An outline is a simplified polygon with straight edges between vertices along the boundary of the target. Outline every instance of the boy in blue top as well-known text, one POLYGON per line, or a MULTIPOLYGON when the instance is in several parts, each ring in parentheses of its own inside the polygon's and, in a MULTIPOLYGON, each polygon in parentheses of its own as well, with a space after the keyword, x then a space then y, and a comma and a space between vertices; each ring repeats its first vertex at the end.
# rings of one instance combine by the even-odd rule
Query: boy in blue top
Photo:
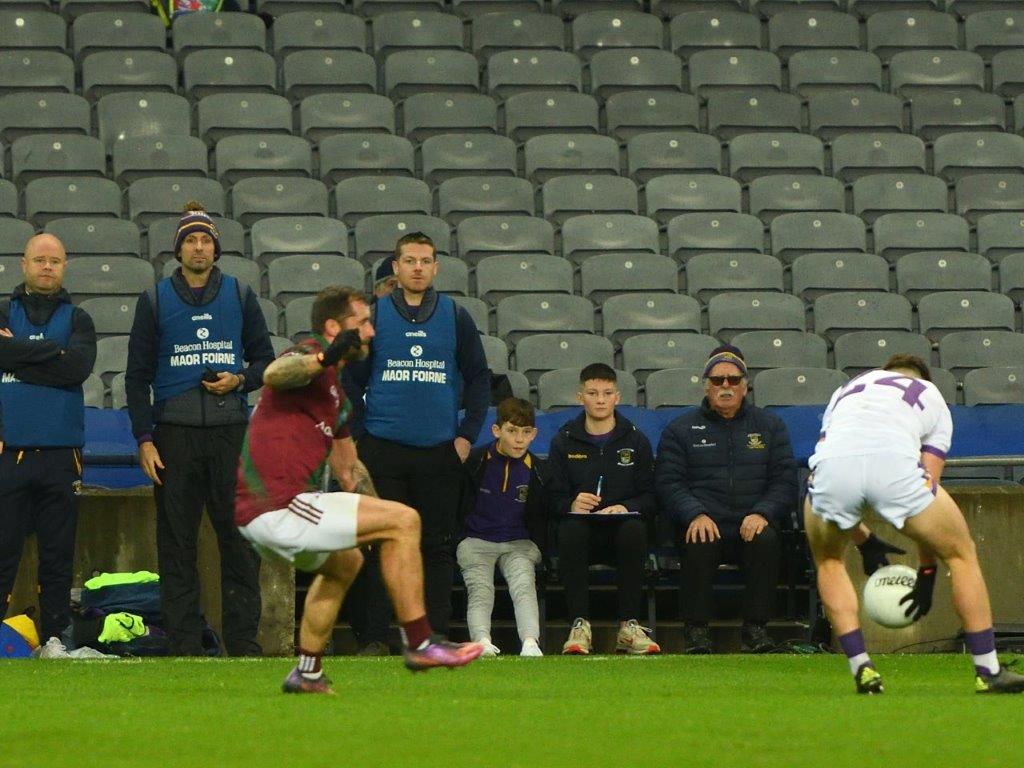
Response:
POLYGON ((457 558, 467 589, 467 620, 470 638, 485 645, 484 656, 494 656, 501 652, 491 641, 490 625, 494 602, 494 570, 499 567, 508 586, 514 607, 518 632, 522 645, 520 656, 543 656, 538 643, 540 625, 534 568, 540 562, 545 523, 543 483, 537 469, 537 460, 527 449, 536 435, 534 408, 527 400, 508 398, 499 403, 496 422, 491 429, 496 442, 472 452, 465 465, 471 479, 464 523, 465 538, 458 545, 457 558))

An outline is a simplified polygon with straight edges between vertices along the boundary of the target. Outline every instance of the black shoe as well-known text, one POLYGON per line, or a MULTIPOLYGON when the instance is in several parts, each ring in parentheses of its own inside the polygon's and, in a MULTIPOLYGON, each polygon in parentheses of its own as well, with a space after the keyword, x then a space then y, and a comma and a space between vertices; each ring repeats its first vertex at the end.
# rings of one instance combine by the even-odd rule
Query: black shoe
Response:
POLYGON ((882 677, 871 664, 864 664, 859 668, 855 677, 856 689, 858 694, 875 695, 884 693, 882 677))
POLYGON ((391 652, 389 646, 383 642, 374 640, 359 648, 356 655, 361 656, 389 656, 391 652))
POLYGON ((775 645, 763 624, 745 624, 742 629, 741 636, 742 650, 745 652, 760 654, 769 652, 774 649, 775 645))
POLYGON ((994 675, 984 674, 977 674, 975 687, 976 693, 1024 693, 1024 676, 1010 670, 1006 666, 1002 666, 999 672, 994 675))
POLYGON ((712 653, 712 643, 709 628, 705 625, 688 625, 684 626, 684 652, 688 654, 701 655, 712 653))

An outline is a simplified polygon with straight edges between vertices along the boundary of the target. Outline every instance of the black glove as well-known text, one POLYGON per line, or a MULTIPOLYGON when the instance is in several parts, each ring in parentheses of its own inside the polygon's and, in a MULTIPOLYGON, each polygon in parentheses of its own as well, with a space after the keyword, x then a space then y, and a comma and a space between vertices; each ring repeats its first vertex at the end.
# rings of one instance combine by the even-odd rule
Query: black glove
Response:
POLYGON ((334 366, 339 360, 355 360, 361 355, 362 341, 358 330, 346 330, 337 335, 327 349, 320 353, 320 363, 324 367, 334 366))
POLYGON ((909 603, 905 612, 905 616, 910 617, 916 622, 928 613, 931 607, 937 570, 936 565, 919 567, 914 588, 900 600, 899 604, 909 603))
POLYGON ((875 571, 882 567, 889 565, 887 554, 906 554, 905 550, 890 544, 872 533, 867 540, 858 546, 862 559, 863 568, 865 575, 869 576, 875 571))

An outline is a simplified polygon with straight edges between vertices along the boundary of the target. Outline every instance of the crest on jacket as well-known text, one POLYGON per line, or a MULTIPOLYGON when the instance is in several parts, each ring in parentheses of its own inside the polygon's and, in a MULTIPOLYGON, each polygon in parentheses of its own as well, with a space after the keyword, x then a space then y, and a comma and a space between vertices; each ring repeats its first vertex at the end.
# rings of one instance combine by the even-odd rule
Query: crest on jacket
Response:
POLYGON ((631 448, 622 448, 617 451, 618 465, 621 466, 633 466, 635 462, 635 451, 631 448))
POLYGON ((764 450, 766 446, 761 437, 761 433, 748 433, 748 442, 746 447, 749 449, 764 450))

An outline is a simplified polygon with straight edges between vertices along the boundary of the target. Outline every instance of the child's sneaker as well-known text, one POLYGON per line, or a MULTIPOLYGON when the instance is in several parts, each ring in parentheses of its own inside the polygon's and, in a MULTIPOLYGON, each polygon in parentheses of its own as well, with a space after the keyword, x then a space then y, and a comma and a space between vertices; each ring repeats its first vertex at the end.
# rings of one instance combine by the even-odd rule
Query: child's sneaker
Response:
POLYGON ((570 655, 587 655, 591 652, 592 646, 592 636, 590 622, 582 618, 577 618, 573 625, 568 638, 563 647, 562 653, 570 655))
POLYGON ((520 656, 525 657, 542 657, 543 653, 538 644, 536 639, 531 637, 525 640, 522 645, 520 656))
POLYGON ((649 637, 650 630, 640 626, 636 620, 629 620, 625 625, 621 626, 618 632, 616 646, 616 652, 634 655, 645 655, 660 654, 661 650, 659 645, 649 637))

